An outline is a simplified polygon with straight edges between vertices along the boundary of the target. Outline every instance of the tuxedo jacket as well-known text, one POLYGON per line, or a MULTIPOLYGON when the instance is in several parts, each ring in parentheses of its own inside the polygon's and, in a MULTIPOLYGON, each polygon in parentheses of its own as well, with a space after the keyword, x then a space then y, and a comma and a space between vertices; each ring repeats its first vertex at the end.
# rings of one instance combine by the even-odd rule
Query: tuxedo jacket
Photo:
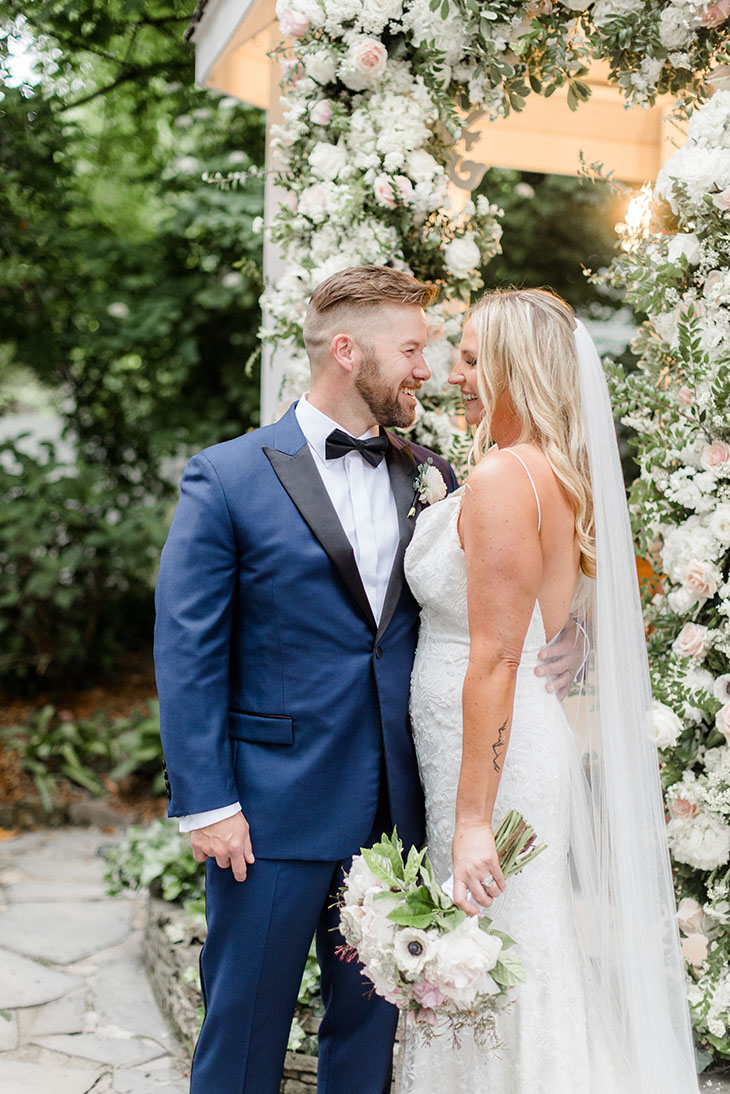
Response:
POLYGON ((382 778, 386 778, 392 817, 406 846, 423 842, 423 801, 408 716, 408 692, 418 625, 418 608, 403 578, 403 556, 413 531, 414 480, 419 464, 430 457, 452 491, 457 482, 445 459, 390 434, 386 459, 398 514, 400 538, 380 621, 375 620, 350 546, 292 408, 278 422, 201 452, 190 461, 182 478, 180 498, 162 556, 156 594, 155 660, 171 816, 200 812, 239 801, 251 826, 254 854, 262 858, 337 860, 356 852, 370 834, 382 778))

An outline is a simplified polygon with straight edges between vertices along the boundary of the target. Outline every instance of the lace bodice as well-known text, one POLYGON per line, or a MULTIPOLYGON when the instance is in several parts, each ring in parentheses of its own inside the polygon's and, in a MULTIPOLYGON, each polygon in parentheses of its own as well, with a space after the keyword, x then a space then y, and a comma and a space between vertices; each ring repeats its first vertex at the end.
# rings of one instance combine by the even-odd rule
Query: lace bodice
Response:
MULTIPOLYGON (((495 925, 516 940, 529 978, 519 990, 517 1000, 498 1020, 498 1034, 504 1046, 499 1054, 477 1048, 467 1035, 457 1050, 447 1038, 436 1037, 428 1047, 407 1036, 401 1091, 405 1094, 459 1094, 468 1089, 484 1094, 629 1094, 619 1083, 595 1021, 589 1013, 575 931, 568 859, 570 785, 579 763, 573 736, 558 700, 534 674, 538 652, 546 642, 543 621, 536 601, 523 646, 517 678, 511 731, 494 811, 496 824, 510 807, 522 811, 548 849, 515 878, 490 909, 495 925)), ((411 682, 411 721, 426 805, 428 852, 441 883, 451 874, 451 844, 461 756, 462 689, 469 658, 469 639, 465 558, 457 528, 462 491, 457 491, 421 513, 405 558, 406 578, 421 608, 421 626, 411 682)))

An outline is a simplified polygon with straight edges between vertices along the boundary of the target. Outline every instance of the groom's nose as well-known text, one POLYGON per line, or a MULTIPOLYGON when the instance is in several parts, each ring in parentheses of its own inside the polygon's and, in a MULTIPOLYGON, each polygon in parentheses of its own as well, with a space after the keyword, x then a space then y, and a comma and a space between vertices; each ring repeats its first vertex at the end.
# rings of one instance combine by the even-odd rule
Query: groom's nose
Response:
POLYGON ((412 373, 413 377, 422 381, 428 380, 431 376, 431 372, 422 353, 420 353, 417 358, 412 369, 412 373))

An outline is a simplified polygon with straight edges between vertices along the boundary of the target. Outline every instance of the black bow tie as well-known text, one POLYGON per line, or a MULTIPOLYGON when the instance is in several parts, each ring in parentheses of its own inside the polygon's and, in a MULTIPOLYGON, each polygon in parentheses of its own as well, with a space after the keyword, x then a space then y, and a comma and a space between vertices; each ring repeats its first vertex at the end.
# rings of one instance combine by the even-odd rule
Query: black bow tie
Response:
POLYGON ((377 467, 383 458, 389 446, 389 441, 385 434, 365 439, 357 439, 340 429, 334 429, 326 439, 325 455, 327 460, 341 458, 351 451, 357 450, 371 466, 377 467))

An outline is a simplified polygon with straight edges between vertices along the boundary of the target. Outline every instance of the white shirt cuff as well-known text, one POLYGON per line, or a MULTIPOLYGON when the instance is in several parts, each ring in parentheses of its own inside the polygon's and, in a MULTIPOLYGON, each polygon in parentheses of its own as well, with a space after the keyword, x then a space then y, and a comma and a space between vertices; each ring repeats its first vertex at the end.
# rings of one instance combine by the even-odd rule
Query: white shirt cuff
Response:
POLYGON ((194 814, 183 816, 179 818, 179 831, 182 833, 187 833, 209 825, 228 818, 241 811, 241 804, 237 802, 226 806, 194 814))

